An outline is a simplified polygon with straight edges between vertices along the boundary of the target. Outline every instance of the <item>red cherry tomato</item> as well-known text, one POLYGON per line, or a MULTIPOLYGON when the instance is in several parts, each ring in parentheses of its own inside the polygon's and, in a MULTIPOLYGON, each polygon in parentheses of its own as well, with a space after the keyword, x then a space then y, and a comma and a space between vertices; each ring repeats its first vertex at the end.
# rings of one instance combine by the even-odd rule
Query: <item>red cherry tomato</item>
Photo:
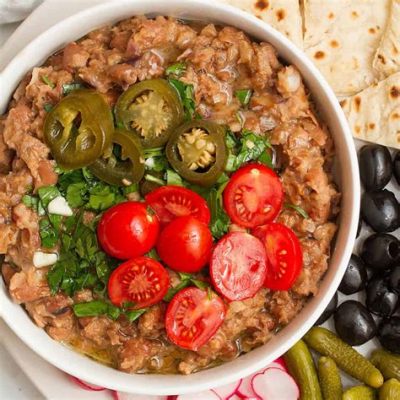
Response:
POLYGON ((167 308, 165 325, 168 338, 177 345, 183 348, 195 351, 208 342, 216 332, 223 322, 226 314, 226 309, 223 301, 214 293, 205 291, 195 287, 189 287, 178 292, 174 297, 167 308))
POLYGON ((134 303, 133 309, 138 309, 148 307, 161 301, 167 292, 169 287, 169 276, 167 271, 160 263, 153 259, 148 257, 139 257, 127 261, 120 265, 111 273, 108 284, 108 294, 110 299, 113 304, 120 307, 126 302, 130 302, 134 303))
POLYGON ((161 232, 157 245, 157 251, 162 261, 175 271, 191 273, 196 272, 206 265, 210 257, 212 245, 212 235, 207 225, 193 217, 189 216, 187 217, 181 217, 177 218, 167 225, 161 232))
POLYGON ((146 253, 155 245, 159 232, 159 222, 157 216, 147 209, 144 203, 129 201, 112 207, 104 213, 98 225, 97 232, 99 243, 106 253, 118 259, 127 259, 140 256, 146 253))
POLYGON ((259 238, 264 243, 267 257, 267 272, 264 286, 272 290, 289 290, 301 272, 303 260, 301 246, 299 240, 293 231, 285 225, 278 223, 271 223, 254 229, 253 234, 259 238))
POLYGON ((253 297, 264 284, 266 273, 266 259, 265 248, 259 239, 245 232, 234 232, 226 235, 218 242, 213 251, 210 263, 210 273, 213 284, 216 290, 226 298, 231 301, 242 300, 253 297))
POLYGON ((284 195, 282 185, 276 173, 271 169, 263 165, 252 163, 241 168, 233 174, 223 193, 224 206, 229 216, 233 222, 244 227, 250 228, 262 225, 273 220, 278 214, 281 209, 284 195))
POLYGON ((193 191, 179 186, 170 185, 161 187, 148 194, 145 198, 146 202, 156 213, 162 225, 164 225, 170 222, 177 217, 192 216, 207 224, 210 222, 210 212, 206 201, 199 195, 193 191))

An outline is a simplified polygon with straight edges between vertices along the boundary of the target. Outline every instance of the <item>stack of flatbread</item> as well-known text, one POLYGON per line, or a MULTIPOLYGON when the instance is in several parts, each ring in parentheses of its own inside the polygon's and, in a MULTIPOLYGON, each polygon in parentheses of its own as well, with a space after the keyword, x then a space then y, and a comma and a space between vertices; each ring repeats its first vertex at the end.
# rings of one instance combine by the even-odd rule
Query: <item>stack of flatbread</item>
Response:
POLYGON ((321 71, 337 95, 347 116, 353 135, 357 138, 393 147, 400 148, 400 0, 218 0, 242 8, 268 23, 284 34, 298 46, 303 49, 321 71))

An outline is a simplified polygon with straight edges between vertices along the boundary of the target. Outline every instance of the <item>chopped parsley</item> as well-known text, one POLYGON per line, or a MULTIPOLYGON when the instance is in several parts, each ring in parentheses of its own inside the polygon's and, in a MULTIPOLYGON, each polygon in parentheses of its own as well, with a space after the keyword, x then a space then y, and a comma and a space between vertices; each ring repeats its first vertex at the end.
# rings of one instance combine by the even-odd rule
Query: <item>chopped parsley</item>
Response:
POLYGON ((202 280, 196 279, 191 274, 187 273, 183 273, 179 272, 178 275, 180 279, 181 280, 179 284, 174 287, 171 287, 168 291, 166 295, 164 296, 163 300, 167 302, 170 302, 175 295, 181 290, 187 287, 191 286, 195 286, 201 289, 205 289, 209 288, 209 284, 206 282, 202 280))
POLYGON ((167 76, 172 75, 174 75, 178 77, 182 75, 186 70, 187 67, 185 63, 181 62, 173 64, 166 69, 165 72, 167 76))
POLYGON ((63 95, 65 96, 71 93, 72 91, 85 88, 85 85, 82 84, 78 82, 71 82, 73 83, 63 84, 62 87, 63 95))
POLYGON ((41 75, 41 80, 52 89, 54 89, 56 86, 49 78, 47 75, 41 75))
POLYGON ((308 213, 300 206, 293 204, 289 203, 285 203, 284 206, 286 208, 294 209, 297 213, 301 215, 303 218, 308 219, 309 217, 308 213))
POLYGON ((235 91, 235 97, 239 100, 241 104, 245 106, 249 104, 252 94, 252 90, 250 89, 243 89, 235 91))
POLYGON ((185 113, 185 119, 187 120, 198 119, 199 117, 195 110, 196 106, 194 98, 194 88, 192 84, 187 84, 182 81, 172 78, 168 80, 169 84, 175 88, 178 93, 184 109, 185 113))

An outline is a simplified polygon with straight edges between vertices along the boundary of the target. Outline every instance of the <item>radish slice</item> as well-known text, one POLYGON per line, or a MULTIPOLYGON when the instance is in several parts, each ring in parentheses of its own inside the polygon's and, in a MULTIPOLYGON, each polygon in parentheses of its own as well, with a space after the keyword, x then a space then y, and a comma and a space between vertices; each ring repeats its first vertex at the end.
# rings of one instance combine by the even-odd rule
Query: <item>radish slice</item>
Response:
POLYGON ((233 383, 225 385, 224 386, 212 389, 212 391, 216 393, 221 399, 226 400, 230 399, 233 394, 237 391, 240 385, 242 380, 240 380, 233 383))
POLYGON ((117 400, 166 400, 167 398, 167 396, 159 396, 143 395, 139 395, 122 392, 117 392, 117 400))
POLYGON ((299 389, 295 381, 289 374, 278 368, 268 368, 262 373, 255 374, 252 380, 252 386, 254 391, 261 399, 276 400, 295 400, 299 398, 299 389))
POLYGON ((113 398, 113 400, 120 400, 119 397, 118 392, 114 390, 111 390, 111 394, 113 398))
POLYGON ((211 390, 193 394, 177 395, 177 400, 224 400, 216 394, 216 393, 211 390))
POLYGON ((90 391, 102 391, 107 390, 106 388, 92 384, 88 382, 81 380, 80 379, 73 376, 69 375, 69 379, 74 383, 81 387, 82 389, 90 391))
POLYGON ((250 376, 243 378, 239 387, 237 391, 242 397, 242 398, 249 399, 258 399, 258 397, 254 392, 253 388, 252 387, 252 379, 254 375, 250 375, 250 376))
POLYGON ((288 371, 287 368, 286 364, 283 358, 284 357, 280 357, 273 362, 274 363, 278 364, 286 371, 288 371))

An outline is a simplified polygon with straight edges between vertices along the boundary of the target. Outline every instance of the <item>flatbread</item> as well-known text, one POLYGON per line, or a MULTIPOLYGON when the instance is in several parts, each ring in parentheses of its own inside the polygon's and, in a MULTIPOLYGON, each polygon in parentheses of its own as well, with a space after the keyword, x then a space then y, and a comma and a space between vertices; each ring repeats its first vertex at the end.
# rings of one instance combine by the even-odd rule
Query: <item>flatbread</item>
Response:
POLYGON ((304 46, 307 54, 319 68, 338 96, 347 96, 352 95, 364 89, 376 81, 377 75, 372 65, 374 56, 386 27, 390 8, 391 0, 304 0, 304 46))
POLYGON ((267 23, 285 35, 294 43, 299 47, 303 48, 302 16, 301 16, 299 0, 218 0, 218 1, 235 6, 254 15, 267 23))
POLYGON ((354 137, 360 139, 396 148, 400 148, 400 72, 392 75, 386 79, 341 102, 344 111, 346 115, 354 137))
POLYGON ((374 68, 380 73, 386 77, 400 70, 400 0, 392 0, 389 19, 384 33, 374 59, 373 64, 374 68))

